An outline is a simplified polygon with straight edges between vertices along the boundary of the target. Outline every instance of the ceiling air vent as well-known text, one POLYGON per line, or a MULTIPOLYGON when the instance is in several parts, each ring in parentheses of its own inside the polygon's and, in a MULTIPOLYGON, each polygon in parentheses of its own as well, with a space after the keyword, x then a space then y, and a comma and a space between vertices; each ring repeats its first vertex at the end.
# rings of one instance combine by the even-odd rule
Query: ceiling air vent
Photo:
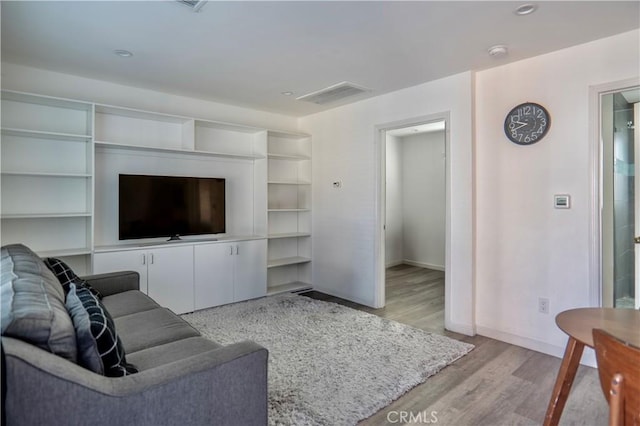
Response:
POLYGON ((204 5, 207 1, 205 0, 175 0, 179 3, 187 6, 191 8, 193 12, 198 12, 204 5))
POLYGON ((370 90, 349 82, 342 82, 320 90, 301 96, 295 99, 302 101, 311 102, 320 105, 331 103, 349 97, 370 91, 370 90))

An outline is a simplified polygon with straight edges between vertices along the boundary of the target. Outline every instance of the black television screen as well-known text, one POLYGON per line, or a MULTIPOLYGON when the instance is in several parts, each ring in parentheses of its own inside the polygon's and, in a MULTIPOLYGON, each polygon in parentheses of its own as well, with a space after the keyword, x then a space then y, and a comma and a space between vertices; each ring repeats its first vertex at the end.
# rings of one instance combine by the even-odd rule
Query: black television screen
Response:
POLYGON ((225 232, 225 179, 213 178, 139 175, 119 174, 119 240, 161 237, 172 237, 183 235, 216 234, 225 232))

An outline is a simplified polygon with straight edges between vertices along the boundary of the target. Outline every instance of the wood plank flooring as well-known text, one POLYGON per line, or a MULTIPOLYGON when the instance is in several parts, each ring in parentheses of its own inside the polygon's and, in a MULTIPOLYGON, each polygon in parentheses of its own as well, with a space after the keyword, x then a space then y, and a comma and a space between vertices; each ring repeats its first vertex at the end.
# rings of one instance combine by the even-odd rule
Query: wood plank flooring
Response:
MULTIPOLYGON (((374 309, 317 292, 304 293, 309 297, 338 303, 449 337, 474 344, 476 348, 472 352, 413 389, 371 417, 360 422, 360 426, 407 424, 413 417, 413 424, 431 424, 456 426, 475 425, 497 426, 502 425, 541 425, 561 359, 481 336, 469 337, 444 330, 444 272, 403 265, 387 269, 386 306, 381 309, 374 309)), ((606 425, 608 421, 608 407, 600 388, 597 369, 581 366, 579 370, 561 420, 560 425, 606 425)))

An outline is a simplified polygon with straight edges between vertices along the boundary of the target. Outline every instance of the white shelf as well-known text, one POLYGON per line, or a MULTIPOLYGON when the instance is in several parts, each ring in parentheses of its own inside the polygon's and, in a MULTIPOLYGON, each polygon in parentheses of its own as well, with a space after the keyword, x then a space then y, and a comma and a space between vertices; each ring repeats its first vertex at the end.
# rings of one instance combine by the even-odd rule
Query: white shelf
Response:
POLYGON ((218 152, 191 150, 172 148, 164 148, 145 146, 133 145, 103 141, 95 141, 96 148, 97 147, 132 150, 137 151, 160 152, 164 152, 174 154, 183 154, 201 156, 206 156, 226 158, 248 160, 253 160, 266 158, 264 156, 255 154, 238 154, 218 152))
POLYGON ((92 121, 93 104, 65 99, 8 91, 2 91, 2 124, 5 134, 11 134, 41 138, 57 139, 91 139, 92 129, 92 121))
POLYGON ((1 167, 2 185, 1 198, 3 210, 0 216, 2 223, 2 244, 22 243, 34 250, 40 257, 65 257, 81 275, 89 272, 92 240, 93 116, 93 104, 58 98, 15 92, 2 91, 2 163, 1 167))
POLYGON ((294 232, 292 233, 288 233, 270 234, 267 239, 276 239, 293 238, 310 237, 311 235, 310 233, 298 232, 294 232))
POLYGON ((195 119, 195 125, 198 127, 205 127, 219 130, 237 132, 242 133, 253 134, 265 131, 261 128, 252 127, 234 124, 229 123, 198 119, 195 119))
POLYGON ((90 141, 92 137, 91 135, 83 135, 64 133, 41 131, 24 129, 10 128, 2 128, 2 135, 8 135, 24 137, 29 137, 39 139, 50 139, 68 141, 84 142, 85 143, 90 141))
POLYGON ((86 255, 91 254, 91 249, 88 247, 81 247, 83 248, 67 249, 61 250, 57 250, 35 251, 41 258, 48 257, 58 257, 75 256, 86 255))
POLYGON ((306 290, 311 290, 312 286, 308 283, 303 282, 299 281, 294 282, 286 283, 268 287, 267 292, 269 296, 283 293, 294 292, 298 292, 306 290))
POLYGON ((267 184, 278 185, 312 185, 310 184, 312 183, 303 181, 287 180, 271 180, 267 182, 269 183, 267 184))
POLYGON ((101 114, 114 115, 119 116, 144 120, 165 122, 167 123, 182 124, 194 120, 188 117, 179 116, 161 113, 151 112, 130 108, 99 104, 95 104, 95 114, 101 114))
POLYGON ((282 266, 293 265, 311 262, 310 258, 298 256, 294 256, 296 257, 292 257, 277 259, 268 260, 267 268, 273 268, 282 266))
POLYGON ((91 103, 69 99, 48 96, 16 91, 6 90, 2 90, 2 101, 11 101, 19 103, 47 106, 62 109, 66 109, 84 111, 90 111, 92 107, 91 103))
POLYGON ((309 135, 289 132, 269 131, 267 145, 268 171, 267 175, 268 193, 267 207, 268 217, 268 248, 270 260, 268 264, 268 294, 274 294, 311 288, 312 275, 311 266, 311 184, 312 177, 311 166, 311 139, 309 135))
POLYGON ((1 219, 37 219, 60 218, 71 218, 90 217, 93 215, 87 212, 83 213, 35 213, 13 214, 4 214, 0 216, 1 219))
POLYGON ((58 177, 71 178, 91 178, 92 176, 91 174, 73 173, 58 173, 36 172, 30 172, 8 171, 4 171, 4 170, 0 173, 3 175, 19 176, 42 177, 50 177, 54 178, 58 177))
POLYGON ((267 156, 270 159, 278 160, 295 161, 299 161, 310 160, 311 158, 310 156, 302 155, 276 154, 278 153, 268 153, 267 156))

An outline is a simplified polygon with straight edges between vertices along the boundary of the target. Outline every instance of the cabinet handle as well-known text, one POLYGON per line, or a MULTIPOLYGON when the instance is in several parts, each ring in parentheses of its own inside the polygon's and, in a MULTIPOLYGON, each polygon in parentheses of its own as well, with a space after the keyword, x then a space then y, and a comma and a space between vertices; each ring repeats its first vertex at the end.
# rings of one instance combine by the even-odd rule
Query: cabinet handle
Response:
POLYGON ((232 245, 228 247, 230 248, 229 253, 231 255, 233 255, 233 247, 232 245))
POLYGON ((149 254, 150 258, 150 264, 154 264, 154 257, 153 253, 151 253, 149 254))
POLYGON ((144 254, 142 254, 142 265, 146 265, 146 255, 144 254))
POLYGON ((234 254, 239 255, 239 245, 236 245, 236 253, 234 254))

